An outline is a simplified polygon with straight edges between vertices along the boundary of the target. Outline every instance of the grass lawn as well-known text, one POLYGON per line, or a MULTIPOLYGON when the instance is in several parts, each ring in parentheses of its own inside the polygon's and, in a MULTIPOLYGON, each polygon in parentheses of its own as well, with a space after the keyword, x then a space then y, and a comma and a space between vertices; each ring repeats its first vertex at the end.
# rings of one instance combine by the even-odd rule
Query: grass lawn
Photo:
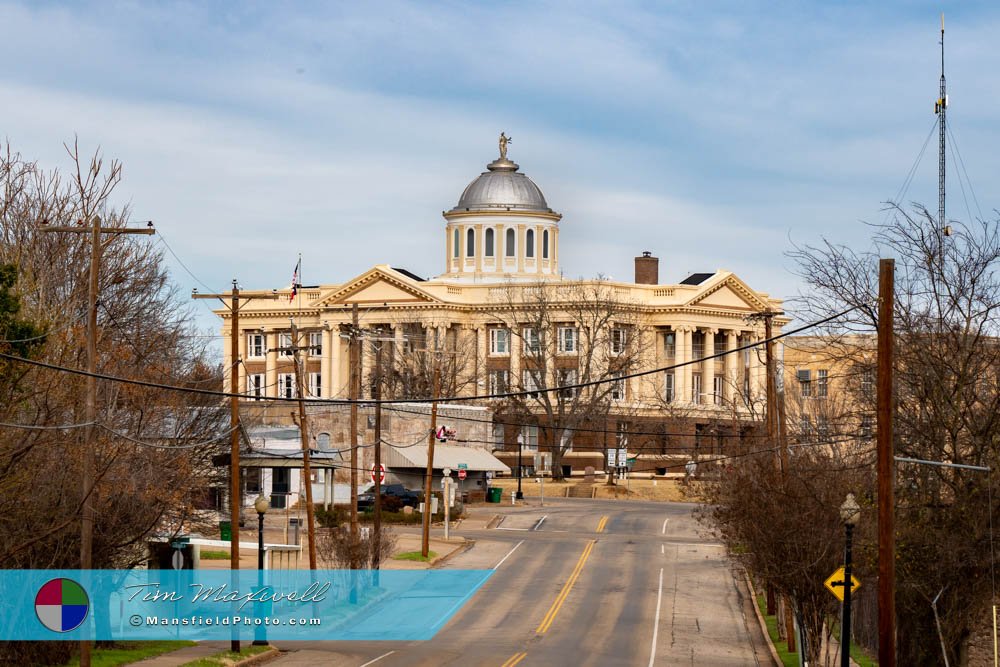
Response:
POLYGON ((392 558, 398 560, 428 562, 437 556, 436 552, 432 551, 428 551, 428 557, 423 557, 421 551, 411 551, 409 552, 403 552, 396 555, 392 558))
POLYGON ((757 596, 757 604, 765 620, 769 637, 784 667, 796 667, 799 665, 797 654, 788 651, 787 644, 784 640, 779 639, 777 628, 777 618, 772 615, 767 615, 766 610, 766 603, 763 594, 757 596))
POLYGON ((230 552, 226 551, 204 550, 200 552, 200 558, 206 560, 230 560, 230 552))
MULTIPOLYGON (((114 667, 131 663, 166 653, 181 648, 194 645, 196 642, 186 641, 150 641, 146 642, 122 642, 116 648, 106 649, 92 649, 91 660, 92 667, 114 667)), ((76 657, 67 663, 66 667, 78 667, 80 658, 76 657)))
MULTIPOLYGON (((851 659, 861 667, 877 667, 878 663, 864 652, 860 647, 852 643, 850 650, 851 659)), ((840 641, 840 626, 839 621, 831 621, 831 628, 834 636, 840 641)))
POLYGON ((184 663, 183 667, 224 667, 234 664, 238 661, 270 650, 271 646, 255 646, 252 645, 242 648, 240 652, 236 653, 229 651, 221 652, 212 656, 184 663))

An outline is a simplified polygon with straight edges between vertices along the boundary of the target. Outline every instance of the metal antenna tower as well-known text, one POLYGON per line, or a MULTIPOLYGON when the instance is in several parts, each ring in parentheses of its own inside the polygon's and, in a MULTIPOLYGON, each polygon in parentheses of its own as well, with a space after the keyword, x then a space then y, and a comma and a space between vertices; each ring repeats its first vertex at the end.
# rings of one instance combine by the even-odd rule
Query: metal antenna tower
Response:
POLYGON ((944 68, 944 17, 942 12, 941 19, 941 71, 939 91, 939 97, 935 104, 935 112, 938 116, 939 134, 939 199, 938 226, 942 228, 946 227, 945 206, 946 158, 945 154, 946 146, 946 109, 948 105, 948 99, 946 91, 946 82, 944 68))

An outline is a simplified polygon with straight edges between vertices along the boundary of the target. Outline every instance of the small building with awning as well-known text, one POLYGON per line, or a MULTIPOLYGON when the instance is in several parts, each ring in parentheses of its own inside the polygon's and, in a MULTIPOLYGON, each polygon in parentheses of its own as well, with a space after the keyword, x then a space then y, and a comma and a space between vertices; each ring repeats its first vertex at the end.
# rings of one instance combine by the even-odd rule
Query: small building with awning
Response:
MULTIPOLYGON (((444 468, 450 468, 459 492, 484 492, 488 485, 488 480, 499 474, 510 474, 510 468, 483 447, 442 444, 434 445, 433 460, 433 486, 439 490, 444 468), (459 479, 459 470, 466 470, 466 479, 459 479)), ((415 445, 404 447, 383 447, 383 459, 387 470, 385 483, 399 483, 408 488, 417 489, 422 488, 425 480, 428 455, 428 445, 415 445)))

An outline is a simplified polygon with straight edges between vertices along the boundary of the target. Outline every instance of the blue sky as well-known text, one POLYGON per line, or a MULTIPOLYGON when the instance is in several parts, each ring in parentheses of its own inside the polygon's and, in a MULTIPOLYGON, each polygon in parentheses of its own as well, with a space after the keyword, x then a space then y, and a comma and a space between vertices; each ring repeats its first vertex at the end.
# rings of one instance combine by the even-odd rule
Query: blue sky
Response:
MULTIPOLYGON (((339 282, 383 262, 429 277, 443 271, 444 222, 440 215, 495 155, 500 130, 514 137, 509 154, 542 189, 552 207, 563 213, 560 262, 566 276, 632 277, 632 257, 648 249, 661 258, 661 282, 676 282, 692 271, 733 270, 755 288, 783 298, 798 293, 800 282, 784 254, 793 243, 815 242, 823 236, 864 249, 871 243, 866 221, 882 220, 882 202, 895 197, 931 129, 939 72, 939 12, 946 11, 949 121, 982 212, 989 218, 1000 201, 1000 150, 999 48, 1000 6, 990 3, 767 3, 721 2, 633 3, 506 2, 458 3, 0 3, 0 133, 22 154, 52 168, 68 166, 62 144, 78 135, 83 149, 123 160, 125 178, 116 195, 141 219, 152 219, 175 252, 202 282, 222 291, 234 276, 247 288, 285 287, 300 251, 306 283, 339 282)), ((937 209, 936 133, 904 198, 937 209)), ((979 215, 970 195, 967 211, 953 164, 949 165, 949 218, 979 215)), ((171 259, 175 278, 185 291, 199 285, 171 259)), ((218 326, 200 301, 203 326, 218 326)))

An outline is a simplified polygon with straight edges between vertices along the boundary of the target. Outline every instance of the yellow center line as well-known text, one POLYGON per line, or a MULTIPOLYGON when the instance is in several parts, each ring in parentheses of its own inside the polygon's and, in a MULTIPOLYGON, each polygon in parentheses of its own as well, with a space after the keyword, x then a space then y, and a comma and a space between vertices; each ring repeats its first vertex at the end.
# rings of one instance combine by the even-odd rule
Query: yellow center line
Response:
POLYGON ((548 630, 580 574, 584 565, 597 541, 592 539, 585 548, 572 573, 540 624, 536 630, 536 634, 543 634, 548 630))
POLYGON ((599 533, 603 532, 603 531, 606 526, 609 516, 603 516, 600 521, 595 532, 599 533))
POLYGON ((513 667, 526 657, 527 653, 525 652, 520 652, 510 657, 501 667, 513 667))

